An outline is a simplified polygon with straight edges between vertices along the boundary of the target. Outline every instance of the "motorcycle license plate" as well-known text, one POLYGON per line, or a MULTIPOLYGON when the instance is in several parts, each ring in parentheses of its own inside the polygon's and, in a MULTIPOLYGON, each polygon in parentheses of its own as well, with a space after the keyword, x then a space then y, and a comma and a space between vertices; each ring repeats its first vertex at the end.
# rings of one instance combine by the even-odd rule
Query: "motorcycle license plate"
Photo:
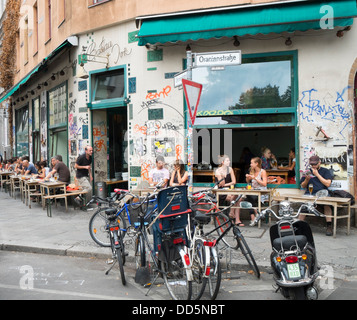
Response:
POLYGON ((301 277, 300 269, 299 267, 299 263, 294 263, 292 264, 287 264, 287 267, 289 278, 296 278, 301 277))

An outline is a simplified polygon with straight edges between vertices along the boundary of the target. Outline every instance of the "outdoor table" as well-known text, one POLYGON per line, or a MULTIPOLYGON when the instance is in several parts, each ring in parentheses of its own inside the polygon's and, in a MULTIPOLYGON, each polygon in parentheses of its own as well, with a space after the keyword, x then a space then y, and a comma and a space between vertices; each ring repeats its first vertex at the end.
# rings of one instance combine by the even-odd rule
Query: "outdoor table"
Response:
POLYGON ((63 192, 56 197, 57 198, 64 198, 65 200, 66 212, 68 209, 67 203, 66 188, 66 184, 65 182, 57 181, 41 181, 43 182, 39 182, 41 193, 43 211, 45 208, 45 197, 51 195, 51 191, 54 190, 59 189, 63 192))
POLYGON ((43 181, 42 179, 36 179, 30 178, 32 179, 24 180, 23 181, 23 182, 25 190, 26 205, 28 205, 30 209, 31 207, 31 196, 37 196, 37 197, 42 195, 39 191, 38 189, 39 183, 43 181))
MULTIPOLYGON (((258 207, 256 207, 260 213, 262 210, 262 204, 261 200, 263 195, 268 195, 269 199, 269 203, 268 206, 271 206, 272 193, 272 189, 260 190, 255 189, 239 188, 229 189, 223 188, 225 189, 213 189, 212 191, 216 193, 217 198, 217 202, 219 205, 219 196, 222 195, 237 195, 237 196, 242 194, 245 195, 249 195, 258 196, 258 207)), ((258 227, 260 227, 260 220, 259 223, 258 227)))
POLYGON ((139 196, 143 196, 147 194, 148 193, 152 193, 155 189, 155 187, 150 187, 146 188, 138 188, 131 190, 131 193, 135 194, 139 196))
MULTIPOLYGON (((350 198, 326 197, 319 197, 315 204, 325 205, 329 205, 333 207, 333 215, 331 216, 333 220, 333 237, 336 238, 337 220, 347 218, 347 236, 350 232, 350 213, 351 207, 350 202, 350 198), (337 214, 337 208, 347 208, 347 214, 339 216, 337 214)), ((316 200, 316 196, 304 195, 288 194, 284 194, 284 196, 288 201, 293 202, 312 202, 316 200)), ((310 214, 301 213, 307 215, 312 215, 310 214)))
POLYGON ((3 184, 7 182, 10 182, 10 176, 14 174, 14 172, 12 171, 0 171, 0 178, 1 192, 3 189, 3 184))
POLYGON ((15 198, 16 200, 16 196, 15 191, 17 189, 21 190, 20 183, 20 177, 17 175, 15 174, 10 176, 11 186, 11 196, 15 198))

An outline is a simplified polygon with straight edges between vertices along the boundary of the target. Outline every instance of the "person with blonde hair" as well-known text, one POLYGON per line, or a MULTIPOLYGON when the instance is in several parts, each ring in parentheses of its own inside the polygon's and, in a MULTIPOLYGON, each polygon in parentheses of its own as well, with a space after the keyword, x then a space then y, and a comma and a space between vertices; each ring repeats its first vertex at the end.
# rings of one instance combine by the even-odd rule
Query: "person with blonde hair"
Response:
MULTIPOLYGON (((230 160, 228 155, 221 155, 218 157, 219 167, 215 172, 215 176, 217 181, 221 181, 217 187, 222 188, 233 186, 236 184, 236 180, 235 175, 233 170, 230 166, 230 160)), ((235 218, 235 224, 239 226, 244 226, 240 219, 239 212, 239 207, 232 207, 231 210, 230 216, 235 218)), ((225 201, 230 202, 236 199, 238 196, 230 195, 221 195, 218 200, 221 202, 225 201)))
POLYGON ((274 154, 273 155, 270 149, 266 147, 262 147, 261 150, 262 155, 261 159, 262 161, 261 168, 264 169, 272 169, 272 162, 276 162, 276 158, 274 154))
MULTIPOLYGON (((258 157, 256 157, 251 159, 251 164, 249 174, 246 174, 246 181, 247 183, 251 183, 252 187, 252 189, 259 190, 266 190, 267 188, 267 175, 266 171, 262 168, 262 159, 258 157)), ((251 202, 253 206, 253 207, 257 207, 258 205, 257 201, 259 196, 255 196, 249 195, 246 197, 246 201, 251 202)), ((254 225, 254 221, 256 212, 256 209, 253 210, 255 211, 251 211, 251 221, 250 225, 254 225)), ((267 199, 262 198, 262 202, 267 199)))

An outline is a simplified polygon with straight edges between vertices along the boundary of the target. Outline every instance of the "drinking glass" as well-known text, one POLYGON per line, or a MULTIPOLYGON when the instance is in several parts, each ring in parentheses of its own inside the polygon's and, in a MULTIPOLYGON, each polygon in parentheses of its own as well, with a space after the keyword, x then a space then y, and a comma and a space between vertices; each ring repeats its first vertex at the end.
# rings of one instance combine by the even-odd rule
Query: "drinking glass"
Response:
POLYGON ((313 184, 309 184, 308 187, 308 189, 311 197, 313 190, 313 184))

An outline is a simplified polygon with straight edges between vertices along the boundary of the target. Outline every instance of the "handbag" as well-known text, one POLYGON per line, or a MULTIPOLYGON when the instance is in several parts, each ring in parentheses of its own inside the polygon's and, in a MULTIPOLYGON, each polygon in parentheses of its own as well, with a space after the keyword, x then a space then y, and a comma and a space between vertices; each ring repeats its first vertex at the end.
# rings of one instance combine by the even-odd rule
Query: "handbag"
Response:
POLYGON ((349 198, 351 199, 351 205, 354 205, 355 201, 355 199, 353 195, 348 192, 344 190, 329 190, 329 195, 332 197, 349 198))

